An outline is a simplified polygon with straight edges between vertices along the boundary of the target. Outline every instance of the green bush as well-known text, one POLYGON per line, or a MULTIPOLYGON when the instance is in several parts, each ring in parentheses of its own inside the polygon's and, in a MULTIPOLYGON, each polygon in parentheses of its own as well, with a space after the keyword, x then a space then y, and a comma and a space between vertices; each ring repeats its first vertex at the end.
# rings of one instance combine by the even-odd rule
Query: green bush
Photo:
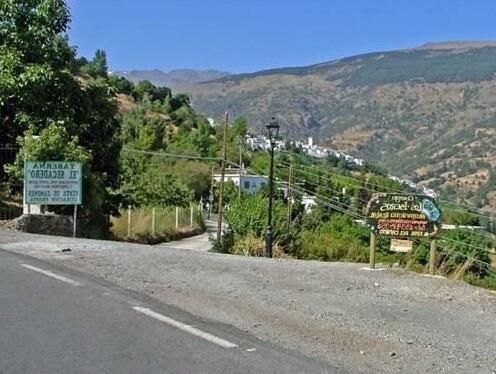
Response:
MULTIPOLYGON (((230 229, 235 235, 240 236, 253 235, 262 239, 265 235, 267 226, 267 219, 268 199, 261 192, 253 195, 246 195, 241 198, 232 201, 226 215, 226 220, 230 229)), ((291 242, 293 238, 293 231, 287 219, 287 209, 284 203, 280 200, 273 200, 273 232, 274 243, 277 243, 283 247, 291 242)))

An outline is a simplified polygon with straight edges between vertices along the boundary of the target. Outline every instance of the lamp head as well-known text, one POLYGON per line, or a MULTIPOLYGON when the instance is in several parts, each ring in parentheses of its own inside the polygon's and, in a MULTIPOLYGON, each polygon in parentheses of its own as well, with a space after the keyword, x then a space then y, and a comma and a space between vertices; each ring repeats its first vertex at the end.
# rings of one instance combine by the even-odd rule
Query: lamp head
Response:
POLYGON ((266 125, 268 132, 269 138, 272 142, 273 141, 277 139, 279 135, 279 131, 280 127, 275 117, 272 117, 268 125, 266 125))

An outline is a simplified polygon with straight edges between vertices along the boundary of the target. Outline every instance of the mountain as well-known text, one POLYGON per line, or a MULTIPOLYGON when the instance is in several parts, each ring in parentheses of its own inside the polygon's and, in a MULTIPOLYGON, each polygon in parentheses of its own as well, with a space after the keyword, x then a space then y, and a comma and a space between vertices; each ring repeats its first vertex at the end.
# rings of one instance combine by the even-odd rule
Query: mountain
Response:
POLYGON ((324 145, 353 154, 379 164, 397 176, 408 177, 445 192, 451 198, 456 197, 488 209, 496 210, 496 42, 476 42, 456 41, 443 43, 430 43, 413 49, 365 54, 303 67, 290 67, 237 75, 229 75, 210 82, 182 86, 179 90, 191 95, 193 107, 209 117, 220 119, 223 112, 229 111, 232 118, 242 116, 247 118, 253 131, 262 131, 270 116, 277 115, 285 138, 300 138, 311 135, 324 145))
POLYGON ((129 80, 135 83, 143 80, 147 80, 157 86, 177 87, 181 85, 205 82, 217 79, 230 74, 230 73, 213 70, 178 69, 170 71, 166 73, 157 69, 152 70, 135 70, 127 72, 128 71, 115 71, 113 74, 124 77, 129 80))

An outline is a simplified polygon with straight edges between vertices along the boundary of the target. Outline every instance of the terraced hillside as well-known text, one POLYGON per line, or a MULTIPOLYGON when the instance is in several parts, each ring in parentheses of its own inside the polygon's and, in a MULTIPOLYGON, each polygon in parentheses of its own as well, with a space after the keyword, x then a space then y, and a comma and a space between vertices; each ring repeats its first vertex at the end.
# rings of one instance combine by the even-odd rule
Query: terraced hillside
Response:
POLYGON ((321 142, 378 163, 397 175, 411 177, 445 192, 450 197, 457 197, 489 209, 496 209, 496 148, 496 42, 450 42, 425 45, 415 49, 365 54, 305 67, 277 69, 248 74, 226 76, 215 81, 181 87, 181 91, 191 95, 194 108, 208 116, 218 118, 227 110, 234 116, 246 116, 254 131, 260 131, 270 115, 276 114, 280 119, 286 137, 299 138, 310 135, 316 136, 321 142))

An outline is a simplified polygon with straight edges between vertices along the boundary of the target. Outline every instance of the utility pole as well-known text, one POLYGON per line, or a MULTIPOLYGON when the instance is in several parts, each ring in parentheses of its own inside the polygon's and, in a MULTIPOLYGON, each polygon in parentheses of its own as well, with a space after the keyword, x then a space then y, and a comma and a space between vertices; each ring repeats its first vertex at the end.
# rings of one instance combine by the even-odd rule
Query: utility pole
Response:
POLYGON ((288 201, 288 221, 291 225, 292 217, 292 172, 293 170, 292 163, 290 163, 288 181, 288 193, 287 197, 288 201))
POLYGON ((268 258, 272 258, 273 252, 272 253, 273 237, 272 214, 273 186, 273 172, 274 150, 278 136, 279 132, 279 126, 274 116, 271 120, 267 126, 270 143, 270 169, 269 180, 268 213, 268 222, 266 236, 266 246, 264 256, 268 258))
POLYGON ((218 205, 218 212, 217 233, 217 240, 220 241, 222 233, 223 208, 224 181, 227 151, 227 141, 228 119, 228 112, 225 112, 224 128, 223 141, 223 152, 221 166, 221 175, 219 195, 218 205))
POLYGON ((208 219, 211 219, 212 205, 213 205, 214 197, 214 167, 212 167, 211 172, 211 183, 209 196, 208 209, 208 219))
POLYGON ((242 181, 242 137, 239 137, 238 141, 239 149, 239 178, 238 199, 242 198, 241 197, 242 181))

